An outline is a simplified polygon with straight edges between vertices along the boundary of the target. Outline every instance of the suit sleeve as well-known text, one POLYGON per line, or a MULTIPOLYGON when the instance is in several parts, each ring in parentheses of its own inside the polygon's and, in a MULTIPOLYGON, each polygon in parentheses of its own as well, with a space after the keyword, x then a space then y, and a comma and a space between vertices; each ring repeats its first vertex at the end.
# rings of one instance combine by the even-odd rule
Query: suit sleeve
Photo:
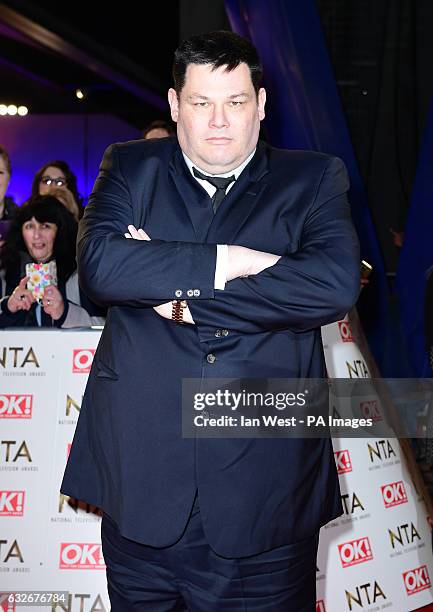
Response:
POLYGON ((325 169, 314 200, 305 219, 299 251, 288 255, 283 255, 275 265, 256 275, 227 282, 225 291, 215 291, 215 299, 188 303, 202 342, 214 339, 215 328, 224 328, 242 333, 257 333, 265 331, 280 330, 305 331, 341 319, 357 300, 360 288, 359 267, 359 249, 358 240, 352 223, 347 199, 348 179, 344 164, 337 158, 332 158, 325 169))
POLYGON ((141 241, 124 238, 128 225, 134 223, 131 194, 123 174, 118 147, 112 144, 105 153, 95 185, 79 227, 77 246, 78 270, 80 285, 87 296, 96 303, 104 306, 121 305, 140 307, 151 307, 170 300, 186 297, 188 289, 199 289, 195 293, 196 299, 208 299, 214 297, 214 280, 216 260, 216 245, 184 242, 166 242, 161 240, 141 241))

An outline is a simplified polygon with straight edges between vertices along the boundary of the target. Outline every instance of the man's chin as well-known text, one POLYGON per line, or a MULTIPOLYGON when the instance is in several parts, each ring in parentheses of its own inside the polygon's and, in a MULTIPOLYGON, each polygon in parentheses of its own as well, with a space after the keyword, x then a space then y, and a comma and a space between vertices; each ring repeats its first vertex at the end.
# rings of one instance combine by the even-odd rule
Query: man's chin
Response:
POLYGON ((237 156, 232 153, 225 151, 220 150, 217 154, 207 155, 202 157, 202 163, 203 169, 213 174, 229 172, 232 169, 236 168, 242 163, 237 156))

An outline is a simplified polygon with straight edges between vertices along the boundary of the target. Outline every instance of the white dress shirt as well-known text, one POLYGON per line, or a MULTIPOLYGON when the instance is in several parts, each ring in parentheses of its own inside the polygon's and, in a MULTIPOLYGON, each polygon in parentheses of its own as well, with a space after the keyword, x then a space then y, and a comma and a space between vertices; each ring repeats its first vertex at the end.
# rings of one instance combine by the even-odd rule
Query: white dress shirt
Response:
MULTIPOLYGON (((202 173, 214 177, 228 177, 234 175, 235 179, 236 180, 247 165, 251 160, 254 155, 256 148, 246 159, 242 164, 228 172, 219 174, 212 174, 203 170, 191 161, 189 157, 183 152, 182 153, 186 163, 194 179, 204 188, 211 198, 212 198, 216 191, 216 187, 212 185, 207 181, 196 177, 193 173, 193 166, 202 173)), ((217 253, 215 273, 214 284, 214 288, 222 290, 225 288, 228 266, 228 245, 217 245, 217 253)), ((234 182, 227 187, 226 194, 231 189, 234 184, 234 182)))

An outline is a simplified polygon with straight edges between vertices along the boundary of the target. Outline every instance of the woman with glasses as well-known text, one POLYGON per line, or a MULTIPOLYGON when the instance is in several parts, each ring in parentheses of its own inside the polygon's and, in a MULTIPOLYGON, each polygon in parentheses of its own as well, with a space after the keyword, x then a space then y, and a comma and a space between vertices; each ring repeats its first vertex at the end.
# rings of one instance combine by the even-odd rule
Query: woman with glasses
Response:
POLYGON ((33 180, 32 189, 32 197, 39 195, 53 195, 62 202, 67 209, 73 214, 77 221, 82 217, 84 211, 81 197, 78 192, 76 177, 66 162, 61 160, 57 160, 48 162, 37 172, 33 180))

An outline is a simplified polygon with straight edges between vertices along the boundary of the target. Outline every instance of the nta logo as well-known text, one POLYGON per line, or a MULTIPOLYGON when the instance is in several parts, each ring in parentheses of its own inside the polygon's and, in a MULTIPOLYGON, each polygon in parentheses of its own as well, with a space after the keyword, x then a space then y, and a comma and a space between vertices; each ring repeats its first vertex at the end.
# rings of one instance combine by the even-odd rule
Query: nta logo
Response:
POLYGON ((0 350, 0 365, 4 368, 22 368, 29 364, 33 364, 36 369, 40 367, 37 357, 32 347, 30 347, 26 353, 24 347, 3 347, 0 350))
POLYGON ((32 460, 26 441, 24 440, 20 443, 16 440, 0 440, 0 463, 3 459, 7 463, 11 462, 15 462, 22 458, 31 464, 32 460), (19 444, 18 450, 14 447, 19 444))
POLYGON ((392 547, 394 550, 396 547, 396 543, 400 544, 402 547, 406 545, 413 544, 415 540, 421 541, 421 537, 412 521, 410 524, 410 527, 408 523, 398 525, 396 531, 394 531, 389 528, 388 529, 389 536, 392 547))
POLYGON ((387 598, 377 581, 375 581, 373 586, 370 582, 357 586, 355 594, 345 589, 346 597, 350 612, 353 610, 353 603, 355 603, 362 608, 367 605, 375 604, 379 597, 386 601, 387 598))
POLYGON ((389 440, 383 439, 377 441, 373 444, 374 443, 367 443, 370 460, 373 464, 376 458, 381 461, 385 460, 389 460, 392 456, 396 457, 396 454, 389 440))
POLYGON ((347 361, 346 359, 346 364, 348 375, 349 373, 349 378, 371 378, 366 364, 362 359, 355 359, 357 360, 347 361))
POLYGON ((24 559, 19 546, 17 540, 14 540, 11 545, 8 540, 0 540, 0 563, 8 563, 10 559, 17 560, 21 563, 24 563, 24 559), (6 552, 4 546, 2 545, 6 545, 6 552))
POLYGON ((347 493, 341 495, 341 500, 343 505, 344 513, 348 515, 349 514, 354 514, 356 510, 360 509, 362 511, 366 510, 363 504, 355 492, 350 493, 352 494, 347 493))

